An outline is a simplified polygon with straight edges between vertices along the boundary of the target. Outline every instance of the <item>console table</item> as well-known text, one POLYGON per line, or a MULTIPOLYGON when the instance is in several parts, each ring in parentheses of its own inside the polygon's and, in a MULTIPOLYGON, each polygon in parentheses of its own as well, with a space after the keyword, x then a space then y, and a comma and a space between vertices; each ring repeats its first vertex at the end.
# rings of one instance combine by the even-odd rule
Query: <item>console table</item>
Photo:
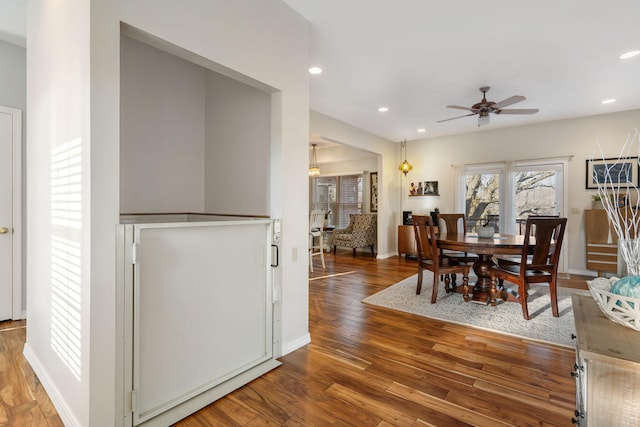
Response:
POLYGON ((609 320, 600 310, 591 296, 573 295, 572 300, 577 337, 576 350, 576 361, 572 375, 576 377, 576 410, 573 422, 580 426, 608 426, 625 427, 638 426, 640 422, 640 333, 609 320))

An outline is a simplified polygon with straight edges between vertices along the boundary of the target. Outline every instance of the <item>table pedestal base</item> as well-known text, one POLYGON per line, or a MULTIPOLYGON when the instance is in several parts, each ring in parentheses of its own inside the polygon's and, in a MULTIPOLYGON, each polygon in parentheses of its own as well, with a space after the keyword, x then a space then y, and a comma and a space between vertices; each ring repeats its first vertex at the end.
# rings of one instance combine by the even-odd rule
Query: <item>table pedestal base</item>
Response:
MULTIPOLYGON (((477 259, 473 265, 473 270, 478 278, 477 282, 472 286, 472 293, 470 301, 478 303, 483 303, 488 304, 491 300, 491 293, 492 283, 490 271, 492 267, 496 265, 491 254, 479 254, 477 259)), ((508 302, 518 302, 518 295, 509 289, 498 285, 498 289, 496 291, 496 297, 508 302)), ((493 304, 495 305, 495 300, 493 304)))

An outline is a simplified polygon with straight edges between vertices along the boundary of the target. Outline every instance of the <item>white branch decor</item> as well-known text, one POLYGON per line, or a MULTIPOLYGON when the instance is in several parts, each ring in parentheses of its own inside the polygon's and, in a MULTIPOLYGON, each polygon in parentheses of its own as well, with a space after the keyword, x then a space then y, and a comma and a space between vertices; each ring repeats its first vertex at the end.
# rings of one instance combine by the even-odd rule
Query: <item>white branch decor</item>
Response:
MULTIPOLYGON (((628 136, 618 158, 612 163, 605 163, 605 167, 598 172, 593 168, 593 179, 597 186, 597 190, 609 220, 618 237, 618 242, 620 253, 627 266, 627 274, 631 276, 640 276, 640 239, 638 239, 640 228, 640 210, 638 205, 640 196, 640 191, 632 179, 633 173, 625 164, 629 164, 628 159, 634 156, 636 164, 640 155, 640 134, 636 128, 633 133, 628 136), (633 204, 633 206, 620 206, 620 200, 633 204), (636 153, 631 157, 630 153, 636 153)), ((602 148, 598 142, 601 160, 606 161, 602 148)), ((594 154, 589 157, 590 162, 594 162, 594 154)))

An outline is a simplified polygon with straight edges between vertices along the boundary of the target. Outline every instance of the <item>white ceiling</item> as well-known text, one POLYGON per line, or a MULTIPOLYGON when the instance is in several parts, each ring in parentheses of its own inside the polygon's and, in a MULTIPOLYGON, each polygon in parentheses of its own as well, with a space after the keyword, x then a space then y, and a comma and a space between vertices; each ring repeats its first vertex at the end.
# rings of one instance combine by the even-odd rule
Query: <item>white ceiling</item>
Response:
MULTIPOLYGON (((527 1, 500 0, 484 1, 460 0, 448 2, 437 0, 284 0, 311 23, 311 63, 324 69, 323 75, 310 77, 311 108, 325 114, 394 141, 426 138, 640 108, 640 56, 624 61, 617 57, 628 50, 640 50, 640 0, 547 0, 527 1), (537 108, 541 111, 534 115, 492 115, 489 126, 477 128, 477 117, 466 117, 442 123, 436 121, 462 115, 466 111, 446 108, 450 104, 470 106, 482 99, 478 87, 491 86, 487 99, 497 102, 513 95, 524 95, 527 99, 508 108, 537 108), (605 98, 616 98, 617 102, 605 106, 600 103, 605 98), (378 113, 377 108, 384 105, 391 109, 386 113, 378 113), (427 133, 416 133, 417 128, 425 128, 427 133)), ((26 0, 0 0, 0 39, 25 46, 26 30, 26 0)))
POLYGON ((640 0, 547 0, 527 1, 501 0, 482 1, 460 0, 284 0, 311 23, 311 64, 321 66, 325 71, 319 76, 311 76, 311 108, 325 114, 394 141, 426 138, 640 108, 640 56, 624 61, 618 55, 630 50, 640 50, 640 0), (491 124, 478 129, 477 115, 441 123, 436 121, 465 114, 464 110, 445 108, 451 104, 470 106, 483 98, 477 88, 491 85, 487 100, 497 102, 514 95, 524 95, 527 99, 508 108, 539 108, 539 113, 532 115, 491 115, 491 124), (616 97, 617 103, 603 105, 600 101, 616 97), (377 108, 384 105, 391 109, 386 113, 378 113, 377 108), (427 132, 420 134, 415 131, 422 126, 427 132))

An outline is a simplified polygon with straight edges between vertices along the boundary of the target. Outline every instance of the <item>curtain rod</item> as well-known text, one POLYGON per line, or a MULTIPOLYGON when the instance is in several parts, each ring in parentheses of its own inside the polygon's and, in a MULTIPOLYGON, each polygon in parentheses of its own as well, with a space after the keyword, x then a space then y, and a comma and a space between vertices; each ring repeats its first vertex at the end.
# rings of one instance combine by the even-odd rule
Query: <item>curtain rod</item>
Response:
POLYGON ((496 161, 475 163, 471 163, 460 165, 452 164, 449 166, 453 167, 469 165, 483 165, 507 163, 530 162, 544 161, 555 160, 566 160, 571 161, 574 157, 574 155, 568 155, 566 156, 560 156, 539 158, 527 159, 523 159, 508 161, 496 161))

